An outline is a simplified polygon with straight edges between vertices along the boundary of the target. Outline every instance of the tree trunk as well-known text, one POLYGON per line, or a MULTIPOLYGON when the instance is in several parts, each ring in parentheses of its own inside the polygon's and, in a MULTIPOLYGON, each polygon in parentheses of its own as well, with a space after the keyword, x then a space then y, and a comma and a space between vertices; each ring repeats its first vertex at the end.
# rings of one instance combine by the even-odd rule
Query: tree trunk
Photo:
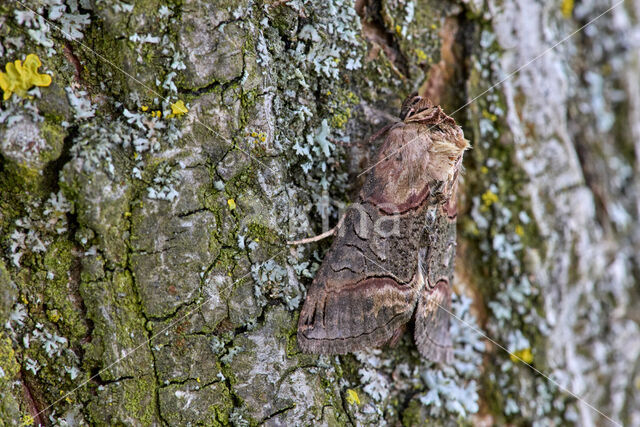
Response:
POLYGON ((637 312, 640 247, 638 158, 640 154, 640 0, 586 1, 373 0, 343 1, 185 1, 13 0, 0 4, 0 66, 36 53, 52 82, 31 90, 36 74, 0 77, 17 85, 0 109, 0 415, 5 424, 255 425, 473 424, 640 425, 640 316, 637 312), (402 100, 414 90, 429 98, 458 120, 471 144, 459 190, 457 261, 451 324, 455 360, 446 366, 421 359, 409 333, 396 346, 340 356, 302 354, 296 341, 297 321, 305 293, 332 239, 293 247, 285 243, 329 230, 356 194, 374 147, 367 138, 396 117, 402 100))

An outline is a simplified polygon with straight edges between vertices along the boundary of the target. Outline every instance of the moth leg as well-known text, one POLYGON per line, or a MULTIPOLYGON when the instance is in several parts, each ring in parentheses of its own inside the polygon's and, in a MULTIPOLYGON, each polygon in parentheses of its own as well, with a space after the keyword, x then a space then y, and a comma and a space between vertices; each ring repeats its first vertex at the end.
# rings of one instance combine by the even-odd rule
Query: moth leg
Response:
POLYGON ((391 348, 395 348, 404 334, 407 328, 407 322, 396 329, 393 335, 390 339, 387 345, 391 348))
POLYGON ((328 231, 319 235, 299 240, 293 241, 287 241, 287 245, 296 245, 312 243, 324 239, 333 235, 339 230, 343 223, 346 215, 346 213, 340 217, 337 225, 328 231))

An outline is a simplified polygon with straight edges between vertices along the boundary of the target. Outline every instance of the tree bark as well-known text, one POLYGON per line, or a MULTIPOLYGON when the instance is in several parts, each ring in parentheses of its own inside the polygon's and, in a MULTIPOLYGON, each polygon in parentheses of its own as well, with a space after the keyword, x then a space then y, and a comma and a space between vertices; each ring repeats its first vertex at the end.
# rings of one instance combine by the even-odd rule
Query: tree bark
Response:
POLYGON ((459 0, 255 1, 144 0, 136 2, 11 0, 0 5, 0 66, 36 53, 53 82, 2 101, 0 113, 0 417, 4 424, 258 425, 471 424, 640 425, 640 317, 637 313, 640 247, 638 159, 640 155, 640 2, 459 0), (448 366, 421 359, 408 333, 396 346, 340 356, 302 354, 295 338, 301 303, 331 239, 292 247, 285 242, 317 235, 335 226, 345 206, 354 200, 375 145, 365 141, 397 115, 402 100, 414 90, 429 98, 458 120, 471 144, 459 190, 458 241, 451 326, 455 360, 448 366))

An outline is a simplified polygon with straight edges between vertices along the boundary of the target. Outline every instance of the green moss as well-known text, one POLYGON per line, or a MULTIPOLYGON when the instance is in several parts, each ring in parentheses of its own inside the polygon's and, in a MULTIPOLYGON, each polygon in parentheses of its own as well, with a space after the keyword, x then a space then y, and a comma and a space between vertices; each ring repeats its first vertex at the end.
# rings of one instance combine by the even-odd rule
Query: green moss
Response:
POLYGON ((281 37, 285 37, 291 40, 295 35, 298 24, 297 25, 298 19, 296 11, 292 8, 286 7, 275 7, 270 14, 270 22, 271 26, 278 30, 281 37))
POLYGON ((302 357, 306 359, 307 357, 312 360, 316 360, 317 356, 303 354, 300 349, 298 345, 297 336, 297 315, 294 321, 290 326, 292 327, 285 333, 283 333, 283 336, 286 341, 286 353, 287 357, 292 357, 297 356, 302 357))
POLYGON ((0 332, 0 367, 4 375, 0 377, 0 390, 3 390, 12 383, 20 370, 20 366, 16 360, 16 355, 12 346, 11 340, 2 332, 0 332))
MULTIPOLYGON (((255 166, 251 162, 247 162, 247 166, 241 169, 230 179, 225 184, 225 191, 229 198, 244 193, 246 189, 251 188, 255 185, 256 179, 256 175, 255 166)), ((246 156, 245 152, 241 152, 242 156, 246 156)))
POLYGON ((66 137, 67 133, 62 126, 57 123, 46 120, 39 125, 40 133, 46 142, 46 149, 42 151, 40 158, 41 162, 45 164, 58 159, 61 155, 64 143, 64 138, 66 137))
POLYGON ((131 273, 125 270, 119 270, 106 276, 106 281, 98 282, 82 283, 80 289, 87 311, 87 316, 93 323, 94 327, 91 341, 85 345, 85 362, 89 367, 94 366, 109 365, 108 369, 101 371, 100 377, 105 380, 114 380, 126 376, 153 375, 153 362, 149 347, 145 346, 140 347, 140 343, 148 339, 148 334, 145 328, 145 320, 141 313, 140 302, 135 292, 131 273), (129 353, 129 357, 120 360, 123 351, 129 353))
POLYGON ((86 406, 87 419, 91 424, 104 425, 129 425, 133 424, 146 425, 159 424, 156 415, 156 406, 155 379, 151 376, 147 375, 130 379, 126 379, 105 385, 93 391, 93 396, 91 400, 86 406))
POLYGON ((343 113, 339 113, 334 115, 331 119, 331 123, 332 127, 338 128, 342 128, 345 127, 348 121, 351 116, 351 111, 350 109, 346 109, 343 113))
MULTIPOLYGON (((10 160, 5 160, 4 169, 0 175, 0 192, 9 200, 14 199, 16 203, 13 207, 20 207, 27 204, 31 204, 34 200, 42 198, 48 194, 48 185, 42 174, 40 169, 24 164, 19 164, 10 160)), ((8 209, 9 213, 12 210, 8 209)))
POLYGON ((18 400, 13 393, 12 386, 18 375, 20 367, 16 359, 16 355, 12 347, 11 340, 3 334, 5 333, 0 331, 0 369, 3 374, 0 378, 0 409, 0 422, 19 419, 20 411, 18 400))
POLYGON ((151 425, 155 419, 155 401, 156 397, 155 390, 156 387, 155 380, 152 376, 146 376, 141 378, 137 378, 132 382, 131 386, 125 387, 124 406, 127 414, 135 414, 134 419, 142 425, 151 425))
POLYGON ((248 235, 253 241, 274 244, 278 244, 281 240, 278 234, 271 229, 261 224, 255 223, 249 223, 248 228, 249 232, 248 235))
POLYGON ((108 82, 108 90, 110 95, 117 99, 129 99, 129 93, 139 93, 144 103, 149 104, 157 95, 144 88, 156 88, 155 79, 159 78, 165 74, 163 63, 167 60, 161 52, 163 48, 160 44, 142 43, 135 43, 129 40, 128 36, 136 33, 141 35, 150 34, 162 36, 154 31, 155 19, 129 19, 133 16, 145 15, 150 11, 157 11, 162 3, 158 0, 143 0, 134 2, 134 10, 130 13, 118 13, 109 6, 96 5, 91 25, 84 31, 86 40, 92 40, 92 49, 100 54, 84 56, 84 64, 88 71, 83 77, 90 88, 100 88, 102 84, 108 82), (105 60, 127 71, 127 75, 112 67, 103 65, 105 60), (142 57, 142 61, 138 61, 138 51, 142 57), (134 76, 135 80, 128 77, 134 76))
POLYGON ((230 277, 237 266, 237 256, 240 254, 235 249, 227 248, 222 248, 219 255, 214 264, 216 270, 226 272, 230 277))
POLYGON ((333 128, 341 129, 345 127, 352 115, 352 108, 360 102, 359 97, 350 90, 342 88, 336 88, 335 92, 329 91, 326 92, 327 100, 327 106, 328 110, 331 115, 330 123, 333 128))
MULTIPOLYGON (((80 339, 86 336, 88 332, 88 327, 82 311, 81 302, 78 292, 77 285, 70 276, 76 259, 72 253, 74 249, 74 245, 66 239, 58 239, 50 245, 44 257, 44 266, 47 272, 53 273, 54 279, 45 281, 44 294, 48 309, 47 315, 50 321, 56 324, 69 339, 80 339)), ((78 264, 75 268, 79 268, 78 264)))

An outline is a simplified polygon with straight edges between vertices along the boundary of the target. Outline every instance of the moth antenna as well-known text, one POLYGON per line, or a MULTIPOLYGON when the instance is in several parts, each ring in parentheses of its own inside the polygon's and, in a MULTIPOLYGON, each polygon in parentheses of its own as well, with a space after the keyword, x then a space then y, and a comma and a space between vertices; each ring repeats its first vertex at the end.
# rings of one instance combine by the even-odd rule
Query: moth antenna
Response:
POLYGON ((339 230, 343 223, 345 218, 345 214, 343 214, 339 220, 337 225, 331 229, 326 232, 319 235, 299 240, 293 241, 287 241, 287 245, 295 245, 306 244, 316 242, 322 240, 335 234, 339 230))
POLYGON ((373 135, 367 140, 367 144, 370 144, 382 136, 398 123, 399 122, 395 122, 387 125, 382 128, 373 135))

